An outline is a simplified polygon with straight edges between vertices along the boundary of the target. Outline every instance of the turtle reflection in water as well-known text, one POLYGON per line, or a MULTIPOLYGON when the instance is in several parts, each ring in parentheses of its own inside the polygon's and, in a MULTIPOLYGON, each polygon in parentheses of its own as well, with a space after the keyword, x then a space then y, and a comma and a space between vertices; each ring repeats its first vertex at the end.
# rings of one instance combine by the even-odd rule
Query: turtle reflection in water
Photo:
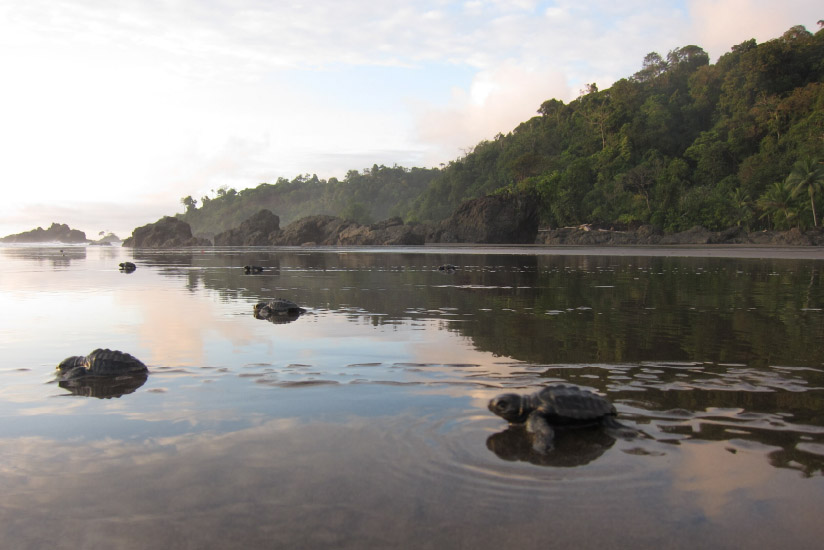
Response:
POLYGON ((296 320, 302 314, 307 311, 300 307, 295 303, 286 299, 278 298, 267 302, 260 302, 255 305, 253 309, 253 313, 255 318, 269 321, 276 324, 288 323, 296 320))
POLYGON ((569 429, 574 428, 597 427, 624 436, 635 435, 632 431, 615 420, 616 410, 612 404, 604 398, 586 390, 560 384, 546 387, 538 392, 529 395, 505 394, 496 397, 488 403, 489 410, 514 425, 523 425, 525 432, 532 438, 532 448, 535 452, 544 454, 552 450, 554 446, 555 428, 569 429))
POLYGON ((558 429, 550 450, 536 451, 532 444, 532 440, 524 425, 510 425, 505 430, 488 436, 486 443, 487 448, 500 458, 510 462, 520 461, 542 466, 559 467, 575 467, 585 465, 597 459, 613 446, 616 439, 603 430, 596 427, 570 430, 565 428, 558 429))
POLYGON ((72 356, 65 359, 56 366, 58 383, 60 387, 69 390, 72 394, 90 397, 107 398, 116 397, 133 392, 144 384, 148 377, 148 368, 140 361, 128 353, 107 349, 96 349, 86 356, 72 356))

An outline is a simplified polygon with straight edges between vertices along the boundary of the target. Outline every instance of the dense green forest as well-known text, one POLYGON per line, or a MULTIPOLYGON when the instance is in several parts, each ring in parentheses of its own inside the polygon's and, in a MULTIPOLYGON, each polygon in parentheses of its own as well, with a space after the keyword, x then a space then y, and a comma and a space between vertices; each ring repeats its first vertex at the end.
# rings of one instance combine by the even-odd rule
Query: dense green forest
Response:
POLYGON ((305 176, 240 191, 221 189, 213 198, 181 199, 187 211, 179 217, 190 223, 196 233, 217 232, 237 225, 262 207, 270 208, 285 223, 310 214, 329 214, 364 222, 398 215, 409 221, 436 222, 449 216, 463 201, 493 193, 527 192, 539 199, 543 225, 554 227, 589 223, 602 226, 636 226, 649 223, 669 233, 698 225, 714 230, 740 225, 751 230, 820 226, 824 201, 824 27, 814 34, 797 25, 776 39, 760 44, 751 39, 738 45, 712 65, 704 49, 693 45, 674 49, 664 57, 653 51, 645 57, 640 71, 602 91, 593 82, 570 104, 553 98, 541 104, 537 115, 508 133, 478 143, 469 153, 439 169, 374 166, 361 172, 352 169, 342 181, 305 176))

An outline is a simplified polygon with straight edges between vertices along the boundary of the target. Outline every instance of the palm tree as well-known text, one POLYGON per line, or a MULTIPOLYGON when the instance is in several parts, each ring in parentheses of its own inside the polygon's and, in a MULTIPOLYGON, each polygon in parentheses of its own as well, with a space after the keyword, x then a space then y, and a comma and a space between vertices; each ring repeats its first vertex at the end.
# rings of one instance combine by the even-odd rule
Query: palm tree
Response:
POLYGON ((793 197, 797 196, 801 191, 806 190, 809 196, 814 220, 814 226, 817 227, 817 219, 815 207, 815 194, 821 191, 824 186, 824 165, 818 161, 808 158, 800 160, 794 164, 793 169, 785 181, 791 186, 793 193, 793 197))
POLYGON ((729 196, 730 203, 732 208, 732 213, 735 219, 737 227, 741 227, 743 225, 748 226, 752 215, 752 210, 751 206, 752 202, 748 193, 739 187, 734 190, 729 196))
POLYGON ((759 208, 764 211, 760 218, 766 218, 771 222, 772 228, 777 230, 790 229, 793 223, 798 218, 798 210, 794 204, 794 198, 792 186, 785 181, 783 182, 774 182, 759 198, 757 202, 759 208))

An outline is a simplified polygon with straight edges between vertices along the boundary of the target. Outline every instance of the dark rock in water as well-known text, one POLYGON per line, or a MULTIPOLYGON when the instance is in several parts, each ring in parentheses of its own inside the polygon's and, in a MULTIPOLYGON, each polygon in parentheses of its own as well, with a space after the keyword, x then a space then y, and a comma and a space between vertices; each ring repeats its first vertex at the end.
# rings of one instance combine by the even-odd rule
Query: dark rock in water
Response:
POLYGON ((263 272, 264 271, 264 267, 260 266, 251 265, 247 265, 243 267, 246 274, 258 274, 263 272))
POLYGON ((104 349, 96 349, 86 356, 71 356, 60 362, 56 368, 56 373, 59 380, 71 380, 89 376, 96 377, 118 376, 139 373, 148 373, 148 368, 140 361, 130 354, 116 350, 104 349))
POLYGON ((189 224, 173 217, 166 216, 154 223, 135 228, 132 235, 123 242, 123 247, 148 248, 169 248, 193 246, 211 246, 211 242, 204 239, 193 237, 189 224))
POLYGON ((585 465, 597 459, 613 446, 616 439, 598 427, 578 429, 558 429, 551 448, 541 452, 534 450, 532 437, 523 425, 511 425, 506 430, 490 435, 486 442, 487 448, 500 458, 507 461, 522 461, 537 465, 553 467, 575 467, 585 465))
POLYGON ((68 225, 64 224, 53 223, 49 228, 45 230, 40 227, 33 230, 0 238, 0 242, 11 243, 27 243, 50 242, 74 243, 78 244, 91 242, 82 231, 71 229, 68 225))
POLYGON ((527 194, 511 194, 509 195, 492 195, 468 201, 460 205, 450 218, 441 223, 427 238, 427 242, 456 243, 509 244, 531 244, 535 242, 538 232, 538 200, 527 194))
POLYGON ((489 410, 512 424, 522 424, 531 436, 533 449, 537 452, 544 453, 553 448, 554 431, 555 427, 574 428, 598 426, 615 430, 625 429, 627 435, 629 430, 615 420, 616 408, 603 397, 576 387, 559 384, 545 387, 540 391, 529 395, 507 394, 500 395, 490 401, 488 405, 489 410))
POLYGON ((280 230, 280 222, 279 217, 267 209, 263 209, 240 224, 238 228, 230 229, 214 236, 214 242, 215 246, 264 246, 269 245, 272 234, 277 234, 280 230))
POLYGON ((130 262, 123 262, 119 264, 119 266, 120 270, 128 273, 132 272, 136 270, 136 266, 134 263, 130 262))
POLYGON ((267 302, 258 302, 253 308, 253 314, 255 318, 269 321, 276 324, 283 324, 295 321, 301 315, 307 311, 303 308, 299 307, 296 303, 286 299, 277 298, 267 302))

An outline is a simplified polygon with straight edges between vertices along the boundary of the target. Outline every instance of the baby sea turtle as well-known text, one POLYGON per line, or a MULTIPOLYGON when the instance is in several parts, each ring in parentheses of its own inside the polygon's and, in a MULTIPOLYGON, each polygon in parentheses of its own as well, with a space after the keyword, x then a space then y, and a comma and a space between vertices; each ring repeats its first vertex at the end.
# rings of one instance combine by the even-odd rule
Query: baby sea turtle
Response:
POLYGON ((124 262, 119 264, 120 270, 126 272, 132 272, 136 270, 136 266, 134 263, 130 262, 124 262))
POLYGON ((130 354, 116 350, 104 349, 96 349, 86 356, 72 356, 65 359, 56 366, 57 375, 60 380, 66 380, 79 378, 87 376, 113 376, 128 375, 148 372, 148 368, 140 361, 130 354))
POLYGON ((574 427, 597 426, 613 429, 626 428, 615 419, 617 413, 615 407, 606 399, 589 391, 560 384, 546 387, 538 392, 529 395, 505 394, 496 397, 489 402, 488 407, 490 411, 513 424, 524 424, 527 432, 532 436, 534 449, 541 454, 551 449, 554 436, 554 427, 574 427))
POLYGON ((268 302, 259 302, 253 307, 254 315, 257 319, 264 319, 276 323, 285 323, 293 321, 307 311, 300 307, 295 303, 289 300, 280 298, 276 298, 268 302))

